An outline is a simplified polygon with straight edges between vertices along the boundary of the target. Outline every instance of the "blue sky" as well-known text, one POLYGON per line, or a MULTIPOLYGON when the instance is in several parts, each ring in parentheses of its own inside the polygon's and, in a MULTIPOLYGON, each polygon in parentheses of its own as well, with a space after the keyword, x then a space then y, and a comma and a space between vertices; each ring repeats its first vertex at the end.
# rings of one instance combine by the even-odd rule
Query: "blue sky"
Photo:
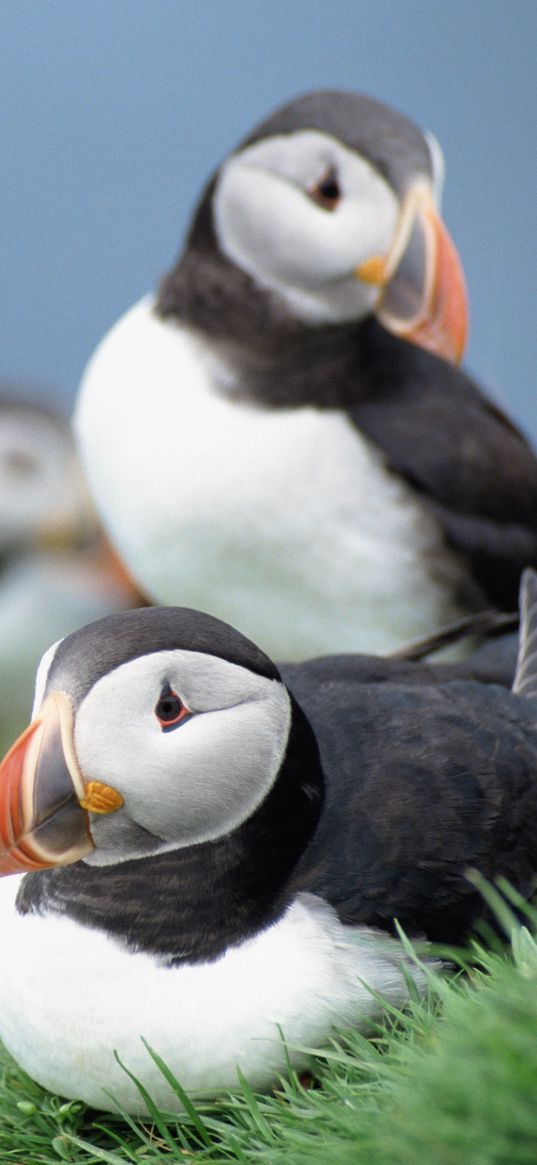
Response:
POLYGON ((98 339, 120 314, 159 278, 178 252, 193 205, 208 175, 242 135, 275 106, 308 89, 327 86, 362 90, 396 107, 438 135, 447 159, 444 216, 463 260, 470 292, 471 338, 467 366, 537 441, 537 409, 535 404, 537 252, 537 0, 227 0, 0 0, 0 160, 0 267, 3 281, 0 376, 32 383, 39 395, 48 391, 70 406, 84 365, 98 339))

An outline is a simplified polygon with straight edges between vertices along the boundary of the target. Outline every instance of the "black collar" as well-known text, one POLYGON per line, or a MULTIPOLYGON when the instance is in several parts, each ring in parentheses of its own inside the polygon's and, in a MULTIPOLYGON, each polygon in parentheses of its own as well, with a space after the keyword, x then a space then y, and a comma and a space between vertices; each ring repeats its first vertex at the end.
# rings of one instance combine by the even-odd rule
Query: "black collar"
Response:
POLYGON ((317 746, 309 724, 297 704, 293 700, 292 723, 286 755, 274 786, 258 810, 231 834, 213 841, 107 867, 94 867, 81 862, 71 866, 26 875, 17 896, 18 912, 60 912, 85 925, 107 931, 132 949, 157 954, 170 964, 215 960, 228 946, 238 944, 278 919, 288 903, 287 881, 316 828, 323 801, 324 786, 317 746))

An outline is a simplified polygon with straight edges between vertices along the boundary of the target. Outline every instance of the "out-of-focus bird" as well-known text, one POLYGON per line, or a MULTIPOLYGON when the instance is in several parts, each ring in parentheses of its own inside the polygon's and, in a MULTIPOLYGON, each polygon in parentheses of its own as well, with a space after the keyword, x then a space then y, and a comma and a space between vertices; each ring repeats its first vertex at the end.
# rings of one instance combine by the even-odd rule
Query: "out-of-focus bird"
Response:
POLYGON ((467 303, 459 259, 437 212, 442 165, 439 144, 398 113, 362 95, 322 90, 294 100, 264 121, 221 164, 202 195, 182 254, 156 294, 143 299, 106 335, 85 372, 75 424, 90 488, 111 538, 141 586, 154 600, 198 605, 240 626, 275 656, 304 656, 326 651, 391 649, 481 606, 516 610, 519 575, 525 564, 537 562, 537 462, 525 439, 454 363, 464 350, 467 303))
POLYGON ((35 666, 47 644, 91 620, 142 600, 102 535, 83 480, 68 422, 46 405, 25 398, 14 386, 0 385, 0 738, 5 742, 18 731, 31 704, 35 666))
POLYGON ((368 986, 393 1002, 406 997, 400 949, 389 933, 397 917, 408 932, 450 942, 463 938, 482 911, 481 898, 467 876, 470 866, 489 878, 504 874, 526 896, 535 888, 537 854, 537 575, 526 573, 520 648, 513 690, 457 677, 455 668, 437 674, 421 665, 352 655, 278 667, 248 639, 209 615, 186 609, 154 608, 113 615, 74 633, 45 653, 38 671, 33 721, 0 765, 0 873, 30 874, 3 881, 0 893, 0 1037, 27 1072, 49 1088, 98 1106, 144 1109, 139 1090, 115 1059, 113 1051, 163 1108, 176 1107, 178 1099, 141 1041, 142 1035, 189 1092, 214 1093, 236 1083, 238 1066, 255 1088, 267 1088, 286 1067, 285 1036, 292 1063, 304 1067, 304 1049, 326 1044, 335 1028, 366 1023, 379 1007, 368 986))

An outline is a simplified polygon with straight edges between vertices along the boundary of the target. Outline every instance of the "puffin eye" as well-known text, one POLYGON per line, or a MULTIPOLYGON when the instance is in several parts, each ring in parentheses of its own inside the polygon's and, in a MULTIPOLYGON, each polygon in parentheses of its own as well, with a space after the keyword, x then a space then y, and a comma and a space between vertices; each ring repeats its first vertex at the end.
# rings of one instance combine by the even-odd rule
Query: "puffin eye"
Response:
POLYGON ((157 718, 164 732, 176 726, 192 715, 180 698, 167 682, 162 688, 161 693, 154 710, 157 718))
POLYGON ((325 209, 330 210, 334 210, 339 202, 341 197, 341 191, 336 170, 334 167, 330 167, 314 187, 308 190, 309 196, 319 205, 325 209))
POLYGON ((34 455, 21 449, 14 449, 5 456, 4 463, 9 473, 14 477, 21 479, 28 479, 35 476, 39 469, 39 461, 34 455))

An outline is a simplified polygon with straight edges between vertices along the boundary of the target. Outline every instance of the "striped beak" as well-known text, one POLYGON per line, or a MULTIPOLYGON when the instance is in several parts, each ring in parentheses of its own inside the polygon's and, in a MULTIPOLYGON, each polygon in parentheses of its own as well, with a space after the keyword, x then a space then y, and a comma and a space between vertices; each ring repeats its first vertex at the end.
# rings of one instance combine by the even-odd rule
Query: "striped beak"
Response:
POLYGON ((0 875, 33 871, 53 866, 70 864, 89 854, 95 848, 89 830, 89 817, 81 803, 85 795, 85 786, 75 757, 73 741, 73 718, 70 700, 64 692, 54 692, 45 700, 38 716, 13 745, 0 766, 0 875))
POLYGON ((453 363, 461 361, 466 344, 468 325, 467 297, 462 266, 454 245, 436 209, 428 186, 422 180, 409 190, 404 200, 393 244, 387 255, 374 255, 363 262, 353 273, 363 282, 379 286, 382 291, 375 313, 387 330, 453 363))

